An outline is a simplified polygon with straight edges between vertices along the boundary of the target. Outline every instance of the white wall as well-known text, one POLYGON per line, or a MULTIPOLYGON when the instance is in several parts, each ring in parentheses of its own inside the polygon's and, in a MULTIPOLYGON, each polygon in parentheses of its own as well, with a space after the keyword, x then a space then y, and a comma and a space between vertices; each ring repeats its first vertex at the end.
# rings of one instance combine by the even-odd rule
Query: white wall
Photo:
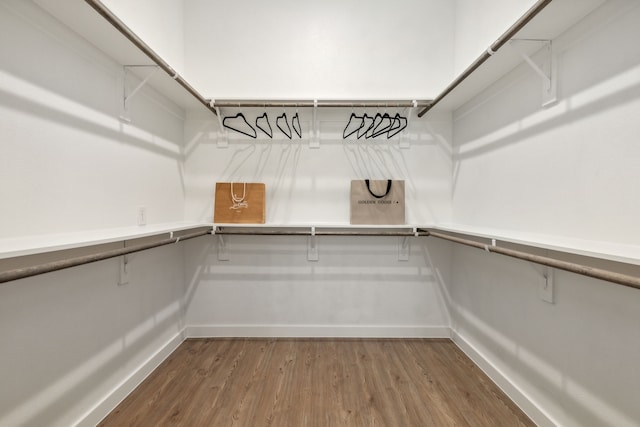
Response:
POLYGON ((187 73, 203 94, 214 99, 231 98, 270 99, 326 99, 429 98, 434 96, 451 80, 453 35, 453 2, 442 0, 404 0, 391 3, 378 0, 364 3, 353 0, 308 1, 282 0, 266 2, 190 0, 185 5, 185 64, 187 73))
POLYGON ((8 283, 0 286, 0 338, 2 342, 0 376, 3 385, 0 389, 0 426, 46 426, 94 425, 105 415, 182 341, 183 319, 182 298, 184 294, 182 246, 174 245, 135 254, 130 257, 129 269, 130 283, 119 287, 119 258, 8 283))
MULTIPOLYGON (((640 201, 637 196, 639 146, 640 80, 640 8, 636 1, 612 1, 553 42, 559 57, 558 103, 545 109, 540 107, 541 83, 535 74, 524 65, 454 114, 454 152, 453 217, 455 223, 637 245, 640 236, 637 220, 640 214, 640 201)), ((639 291, 558 271, 555 277, 556 302, 552 305, 538 299, 536 292, 542 277, 538 266, 455 246, 452 261, 452 326, 460 343, 483 356, 493 372, 500 372, 545 412, 547 418, 562 426, 638 425, 640 410, 638 406, 640 341, 637 325, 640 320, 640 296, 639 291)), ((601 262, 594 265, 639 275, 638 268, 601 262)), ((542 414, 535 412, 541 425, 547 425, 542 414)), ((593 266, 594 261, 577 259, 593 266)))
POLYGON ((314 336, 441 337, 448 336, 449 319, 442 290, 449 273, 448 253, 437 244, 425 245, 424 238, 410 238, 410 261, 398 261, 398 237, 320 237, 317 242, 319 261, 307 261, 307 237, 262 237, 226 236, 225 240, 228 260, 219 262, 217 238, 188 242, 186 254, 188 291, 186 299, 188 334, 198 336, 314 336))
POLYGON ((638 13, 635 9, 625 14, 625 3, 613 3, 599 15, 554 41, 554 48, 558 56, 558 103, 548 108, 540 108, 541 81, 525 64, 494 85, 493 89, 457 111, 454 117, 454 223, 536 232, 545 234, 632 244, 639 241, 640 235, 636 223, 640 210, 640 203, 632 195, 639 176, 636 164, 640 149, 635 140, 640 128, 636 119, 640 105, 637 90, 639 70, 636 23, 638 13), (617 49, 603 49, 614 42, 617 49))
MULTIPOLYGON (((411 117, 411 123, 407 131, 390 139, 383 137, 376 139, 341 139, 351 113, 350 109, 318 110, 320 133, 319 148, 310 148, 311 110, 299 109, 303 138, 287 139, 276 127, 276 117, 284 110, 271 107, 268 111, 273 132, 273 140, 261 134, 256 140, 227 130, 221 135, 217 122, 208 117, 190 113, 185 128, 186 140, 185 151, 186 219, 197 221, 212 221, 215 181, 265 182, 267 190, 267 224, 349 224, 349 201, 350 179, 404 179, 406 187, 406 223, 421 225, 450 220, 450 179, 451 173, 450 118, 436 116, 427 121, 411 117)), ((263 109, 242 109, 243 113, 253 125, 263 109)), ((222 116, 234 116, 240 109, 222 109, 222 116)), ((290 108, 286 111, 290 119, 295 113, 295 109, 290 108)), ((369 108, 368 113, 373 116, 377 110, 369 108)), ((390 107, 389 112, 395 115, 396 109, 390 107)), ((406 116, 412 112, 399 110, 406 116)))
MULTIPOLYGON (((442 294, 442 278, 435 274, 427 252, 440 261, 436 265, 446 278, 449 269, 446 254, 439 246, 422 246, 424 237, 413 241, 410 261, 398 261, 398 238, 320 238, 319 262, 307 261, 306 238, 229 237, 227 241, 230 261, 217 261, 216 239, 208 249, 198 246, 188 251, 187 283, 191 284, 186 322, 201 334, 245 336, 265 335, 330 336, 442 336, 448 317, 442 294)), ((449 221, 451 187, 450 118, 433 116, 429 121, 413 118, 408 131, 392 139, 342 140, 342 132, 351 110, 318 111, 321 133, 320 148, 310 148, 310 111, 300 110, 304 139, 287 140, 275 127, 275 116, 283 110, 269 109, 275 139, 261 137, 255 140, 228 132, 228 148, 217 146, 223 138, 216 125, 190 113, 186 127, 185 166, 187 194, 186 216, 189 220, 212 221, 216 181, 263 182, 266 186, 266 223, 274 225, 348 225, 350 180, 365 178, 406 180, 406 222, 417 226, 449 221)), ((264 111, 245 109, 244 113, 251 122, 264 111)), ((228 114, 233 115, 238 109, 229 109, 228 114)))
MULTIPOLYGON (((30 2, 5 0, 0 3, 0 139, 3 145, 0 160, 0 192, 2 199, 0 238, 135 225, 138 205, 147 205, 149 223, 182 221, 184 204, 180 153, 183 135, 182 111, 152 92, 143 90, 132 105, 132 124, 118 122, 120 86, 118 82, 122 68, 64 28, 30 2)), ((83 425, 92 425, 164 357, 181 341, 184 275, 183 248, 179 244, 132 255, 129 264, 130 284, 118 287, 119 259, 110 260, 0 285, 0 426, 68 426, 84 419, 83 425)))
POLYGON ((135 33, 175 70, 183 76, 185 72, 184 61, 185 42, 184 22, 184 0, 146 0, 142 1, 118 0, 103 0, 104 4, 135 33))
MULTIPOLYGON (((357 2, 194 2, 186 2, 186 65, 195 85, 214 98, 411 98, 431 97, 450 79, 453 7, 447 2, 403 2, 397 3, 369 2, 366 6, 357 2)), ((191 333, 208 335, 363 336, 443 336, 448 319, 437 277, 426 257, 427 249, 415 241, 410 261, 398 261, 397 238, 340 238, 319 240, 319 262, 307 261, 306 238, 228 237, 229 261, 218 261, 215 238, 208 247, 197 243, 189 245, 187 275, 189 287, 187 317, 191 333)), ((318 109, 320 148, 310 148, 312 109, 300 109, 303 139, 287 140, 276 128, 275 119, 284 109, 268 108, 275 139, 262 136, 255 140, 218 129, 218 124, 192 113, 186 123, 185 167, 187 192, 186 219, 212 220, 215 182, 219 181, 250 181, 266 183, 266 223, 292 225, 349 224, 349 187, 351 179, 402 179, 406 181, 407 224, 426 224, 450 218, 450 117, 419 121, 413 116, 408 132, 391 140, 342 140, 342 133, 351 113, 349 109, 318 109)), ((242 109, 252 125, 264 109, 242 109)), ((445 264, 443 275, 449 274, 446 259, 436 247, 431 249, 445 264)), ((235 115, 240 109, 223 109, 223 116, 235 115)), ((285 111, 290 119, 296 112, 291 107, 285 111)))
POLYGON ((531 0, 455 0, 455 18, 453 71, 456 76, 466 69, 470 64, 482 54, 515 22, 537 1, 531 0))
POLYGON ((0 238, 136 225, 138 206, 146 206, 149 224, 182 220, 184 201, 181 165, 181 152, 183 137, 183 112, 151 91, 143 90, 131 103, 132 124, 119 121, 122 87, 122 69, 88 44, 57 23, 28 2, 3 1, 0 19, 0 137, 3 142, 3 154, 0 158, 0 192, 3 198, 2 220, 0 226, 0 238))

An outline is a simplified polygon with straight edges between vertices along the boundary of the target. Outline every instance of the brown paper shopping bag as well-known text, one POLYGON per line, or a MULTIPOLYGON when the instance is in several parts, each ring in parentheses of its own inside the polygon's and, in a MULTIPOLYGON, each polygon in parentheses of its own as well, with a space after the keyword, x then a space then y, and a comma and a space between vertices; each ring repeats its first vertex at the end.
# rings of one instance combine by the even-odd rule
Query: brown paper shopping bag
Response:
POLYGON ((265 224, 265 183, 242 183, 218 182, 216 185, 214 211, 214 223, 244 223, 265 224))
POLYGON ((353 180, 351 183, 351 207, 350 224, 383 225, 401 225, 405 224, 405 185, 404 180, 353 180))

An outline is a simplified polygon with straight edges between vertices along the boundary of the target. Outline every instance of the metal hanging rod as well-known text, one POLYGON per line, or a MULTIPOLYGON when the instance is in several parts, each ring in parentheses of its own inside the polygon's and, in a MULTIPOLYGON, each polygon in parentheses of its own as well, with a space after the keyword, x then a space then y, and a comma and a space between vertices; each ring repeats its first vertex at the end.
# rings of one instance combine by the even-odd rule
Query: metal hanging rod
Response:
POLYGON ((215 235, 259 235, 282 236, 296 235, 299 236, 389 236, 410 237, 425 236, 429 233, 409 230, 377 230, 373 229, 365 230, 340 230, 304 229, 289 229, 285 228, 277 229, 256 229, 230 228, 218 227, 211 233, 215 235))
POLYGON ((582 275, 614 283, 633 288, 640 289, 640 277, 632 276, 575 263, 560 260, 544 256, 536 255, 493 245, 484 244, 473 240, 464 239, 435 231, 427 230, 426 235, 479 249, 504 255, 523 260, 559 269, 582 275))
POLYGON ((122 34, 172 78, 196 99, 214 114, 217 115, 215 109, 210 105, 210 101, 204 97, 179 74, 141 39, 99 0, 85 0, 86 3, 94 9, 122 34))
POLYGON ((517 21, 503 34, 478 58, 466 69, 450 84, 424 108, 418 112, 418 117, 421 117, 437 104, 466 79, 488 59, 494 54, 530 21, 548 5, 553 0, 540 0, 535 4, 517 21))
POLYGON ((42 264, 0 272, 0 283, 3 283, 65 269, 125 255, 179 242, 206 235, 211 233, 211 228, 191 233, 165 239, 149 243, 106 251, 42 264))
POLYGON ((267 107, 336 107, 352 108, 356 107, 401 108, 422 107, 430 104, 431 100, 230 100, 227 99, 223 100, 212 100, 210 105, 221 108, 242 107, 258 107, 262 108, 267 107))
POLYGON ((560 260, 545 256, 536 255, 520 251, 474 241, 427 229, 397 230, 318 230, 314 227, 302 230, 293 228, 270 229, 214 227, 145 244, 117 249, 21 268, 0 272, 0 283, 3 283, 104 260, 179 242, 210 234, 225 235, 273 235, 334 236, 389 236, 410 237, 429 236, 491 252, 551 267, 633 288, 640 289, 640 277, 623 274, 612 271, 560 260))

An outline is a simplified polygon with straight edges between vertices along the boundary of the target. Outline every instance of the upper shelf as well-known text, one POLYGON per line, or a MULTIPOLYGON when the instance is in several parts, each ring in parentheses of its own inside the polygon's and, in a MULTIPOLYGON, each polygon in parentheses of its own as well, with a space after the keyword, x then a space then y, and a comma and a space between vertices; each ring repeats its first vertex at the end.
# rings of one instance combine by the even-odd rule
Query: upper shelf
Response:
POLYGON ((186 231, 212 226, 208 223, 176 222, 172 223, 104 229, 90 230, 79 232, 39 235, 11 238, 0 239, 0 259, 10 258, 84 247, 148 237, 166 233, 186 231))
MULTIPOLYGON (((124 35, 90 5, 88 1, 102 5, 98 0, 33 0, 40 6, 122 65, 152 65, 156 63, 142 50, 147 49, 157 56, 146 44, 142 49, 124 35)), ((459 77, 452 82, 456 88, 437 97, 438 103, 433 109, 439 111, 453 111, 477 95, 498 79, 523 62, 518 52, 506 46, 502 47, 464 78, 459 77)), ((552 40, 579 21, 604 2, 606 0, 552 0, 524 26, 516 32, 514 38, 521 39, 529 39, 552 40)), ((184 109, 203 107, 208 101, 180 76, 180 84, 166 72, 155 74, 149 81, 150 85, 184 109)), ((110 19, 118 21, 115 15, 110 19)), ((110 14, 107 9, 102 14, 110 14)), ((214 109, 204 106, 210 110, 214 109)))
POLYGON ((501 230, 482 227, 468 226, 456 224, 440 224, 432 228, 436 230, 489 239, 496 239, 499 245, 500 241, 577 255, 636 265, 640 265, 640 246, 603 241, 598 241, 558 236, 545 235, 536 233, 507 230, 501 230))
POLYGON ((104 8, 101 14, 84 0, 33 0, 42 8, 72 30, 87 40, 118 63, 122 65, 158 65, 165 71, 156 73, 151 77, 147 83, 160 93, 184 109, 206 108, 214 111, 205 105, 208 101, 155 52, 132 32, 127 28, 132 38, 136 40, 136 44, 113 25, 127 26, 98 1, 94 2, 100 7, 104 8), (108 20, 106 16, 111 16, 113 23, 108 20), (157 61, 153 60, 149 54, 155 57, 157 61))
MULTIPOLYGON (((455 110, 479 94, 493 83, 521 64, 523 59, 518 51, 509 47, 506 42, 490 56, 485 51, 473 64, 481 64, 464 78, 464 74, 474 66, 472 65, 448 86, 456 85, 451 91, 445 94, 446 90, 434 99, 438 101, 432 111, 450 112, 455 110)), ((543 40, 553 40, 578 22, 606 1, 604 0, 552 0, 538 13, 513 35, 512 39, 543 40)), ((542 46, 532 44, 528 49, 520 48, 528 54, 531 54, 542 46)), ((520 20, 499 38, 496 43, 515 28, 520 20)))

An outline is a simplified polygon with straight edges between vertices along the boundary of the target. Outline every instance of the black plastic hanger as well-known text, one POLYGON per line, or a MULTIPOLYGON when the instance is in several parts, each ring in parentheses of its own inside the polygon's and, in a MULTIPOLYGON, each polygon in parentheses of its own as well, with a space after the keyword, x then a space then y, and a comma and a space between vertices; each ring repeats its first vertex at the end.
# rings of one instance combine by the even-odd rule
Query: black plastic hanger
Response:
POLYGON ((298 137, 302 138, 301 129, 298 112, 296 110, 296 112, 292 119, 292 125, 293 129, 298 136, 298 137), (296 126, 297 123, 297 128, 296 126))
POLYGON ((372 125, 373 127, 372 131, 373 130, 379 126, 382 121, 382 117, 383 117, 381 113, 377 112, 375 116, 374 117, 374 121, 372 125))
POLYGON ((375 138, 388 132, 393 124, 393 120, 386 111, 382 116, 382 117, 378 124, 374 127, 372 137, 375 138))
POLYGON ((365 113, 362 118, 362 125, 358 130, 357 134, 357 138, 359 139, 366 135, 369 131, 371 127, 373 124, 374 119, 367 114, 365 113))
POLYGON ((266 134, 268 136, 273 139, 273 133, 269 120, 268 116, 266 112, 265 112, 260 116, 256 118, 256 127, 266 134), (261 126, 259 122, 260 119, 264 119, 266 122, 266 127, 261 126))
POLYGON ((281 132, 290 139, 292 139, 292 132, 287 119, 286 112, 282 112, 284 113, 282 115, 277 117, 276 123, 281 132), (283 119, 287 127, 288 133, 287 132, 282 126, 281 128, 280 121, 282 119, 283 119))
POLYGON ((391 138, 397 134, 401 132, 407 127, 408 123, 407 118, 399 115, 397 112, 394 117, 392 125, 388 131, 387 138, 391 138))
POLYGON ((223 119, 223 126, 234 131, 245 135, 253 138, 257 138, 257 134, 255 130, 249 123, 242 112, 241 112, 233 116, 228 116, 223 119), (247 133, 247 131, 232 126, 227 124, 225 121, 235 119, 237 118, 241 118, 246 126, 250 129, 252 133, 247 133))
POLYGON ((364 124, 363 117, 361 116, 357 116, 352 112, 350 116, 349 120, 343 131, 343 139, 347 139, 347 138, 360 130, 364 124), (352 124, 353 123, 354 128, 347 133, 347 131, 352 124))

